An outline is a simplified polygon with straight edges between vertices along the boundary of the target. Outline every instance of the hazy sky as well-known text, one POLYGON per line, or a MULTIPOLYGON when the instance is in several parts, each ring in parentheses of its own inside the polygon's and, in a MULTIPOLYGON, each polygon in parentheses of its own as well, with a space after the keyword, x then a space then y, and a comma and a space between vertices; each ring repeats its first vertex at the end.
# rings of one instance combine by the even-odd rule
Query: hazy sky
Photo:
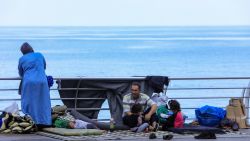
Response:
POLYGON ((176 26, 195 25, 250 25, 250 0, 0 0, 0 26, 158 26, 167 26, 172 25, 176 26))

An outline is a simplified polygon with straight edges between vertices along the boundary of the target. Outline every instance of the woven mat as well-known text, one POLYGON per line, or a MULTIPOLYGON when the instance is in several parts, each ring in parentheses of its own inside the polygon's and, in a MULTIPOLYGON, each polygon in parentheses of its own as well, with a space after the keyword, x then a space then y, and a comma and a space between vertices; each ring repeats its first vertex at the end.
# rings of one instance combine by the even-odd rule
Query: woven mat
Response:
MULTIPOLYGON (((142 132, 140 133, 136 133, 126 130, 117 130, 119 131, 110 132, 106 132, 101 135, 80 136, 66 136, 58 135, 50 133, 44 132, 37 132, 38 136, 39 135, 45 136, 57 139, 66 140, 103 140, 131 140, 144 139, 148 139, 150 133, 146 133, 142 132)), ((172 133, 165 131, 157 131, 155 133, 158 139, 162 139, 162 136, 165 135, 170 134, 174 135, 174 138, 178 137, 179 138, 183 138, 192 137, 193 139, 193 135, 183 134, 183 135, 172 133)))

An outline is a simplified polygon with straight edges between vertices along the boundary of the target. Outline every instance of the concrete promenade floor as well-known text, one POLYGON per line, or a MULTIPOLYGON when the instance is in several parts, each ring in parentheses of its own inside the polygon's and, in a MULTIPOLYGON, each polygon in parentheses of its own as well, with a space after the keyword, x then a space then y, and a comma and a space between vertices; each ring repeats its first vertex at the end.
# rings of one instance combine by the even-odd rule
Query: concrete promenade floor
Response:
MULTIPOLYGON (((59 141, 63 140, 72 141, 81 141, 79 140, 88 141, 93 141, 98 140, 96 141, 107 140, 113 140, 134 141, 150 141, 163 140, 162 136, 167 134, 171 134, 175 135, 174 136, 172 140, 181 141, 197 141, 201 140, 203 141, 208 139, 197 139, 193 138, 198 134, 173 134, 174 133, 160 131, 156 132, 157 138, 158 139, 149 139, 148 137, 150 133, 142 133, 136 134, 131 132, 127 132, 123 131, 124 132, 108 133, 104 134, 100 136, 64 136, 43 132, 38 132, 34 134, 0 134, 0 141, 59 141)), ((208 140, 229 141, 249 141, 250 139, 250 129, 242 129, 238 132, 234 132, 225 134, 216 134, 217 139, 210 139, 208 140)))

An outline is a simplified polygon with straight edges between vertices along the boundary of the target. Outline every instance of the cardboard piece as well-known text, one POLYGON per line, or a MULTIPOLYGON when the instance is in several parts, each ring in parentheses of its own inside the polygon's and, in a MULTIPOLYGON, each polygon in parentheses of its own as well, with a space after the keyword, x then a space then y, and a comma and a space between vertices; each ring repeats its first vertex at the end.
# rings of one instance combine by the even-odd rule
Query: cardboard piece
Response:
POLYGON ((239 128, 247 128, 246 123, 246 116, 245 107, 242 101, 242 99, 232 99, 229 101, 229 105, 226 107, 227 113, 226 117, 229 119, 230 119, 237 122, 239 126, 239 128))

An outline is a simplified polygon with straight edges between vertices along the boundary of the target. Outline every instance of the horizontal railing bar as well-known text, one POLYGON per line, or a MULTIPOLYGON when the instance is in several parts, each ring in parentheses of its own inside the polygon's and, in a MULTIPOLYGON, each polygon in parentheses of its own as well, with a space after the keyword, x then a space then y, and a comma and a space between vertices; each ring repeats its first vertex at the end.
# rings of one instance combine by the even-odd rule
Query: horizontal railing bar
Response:
POLYGON ((7 78, 0 78, 0 80, 21 80, 21 78, 19 77, 11 77, 7 78))
MULTIPOLYGON (((77 100, 106 100, 106 98, 77 98, 77 100)), ((75 98, 51 98, 51 100, 75 100, 75 98)), ((18 100, 16 101, 20 100, 18 101, 22 100, 19 98, 17 99, 0 99, 0 101, 11 101, 18 100)))
POLYGON ((128 81, 133 80, 145 80, 146 77, 145 76, 143 77, 78 77, 64 78, 54 78, 54 80, 77 80, 75 79, 80 80, 120 80, 118 81, 125 80, 130 80, 128 81))
MULTIPOLYGON (((77 98, 77 100, 106 100, 106 98, 77 98)), ((51 98, 51 100, 75 100, 75 98, 51 98)))
MULTIPOLYGON (((83 80, 143 80, 147 77, 145 76, 123 77, 86 77, 82 76, 84 77, 71 77, 59 78, 55 77, 54 80, 76 80, 74 79, 83 80)), ((226 79, 250 79, 250 77, 178 77, 180 78, 176 77, 177 78, 173 77, 174 78, 169 77, 169 80, 209 80, 226 79)), ((21 80, 21 78, 19 77, 11 77, 7 78, 0 78, 0 80, 21 80)))
MULTIPOLYGON (((180 109, 196 109, 201 107, 183 107, 180 109)), ((226 107, 217 107, 220 108, 226 109, 226 107)), ((245 107, 246 109, 250 108, 250 107, 245 107)))
POLYGON ((231 79, 250 79, 250 77, 191 77, 189 78, 169 78, 169 80, 215 80, 222 79, 220 80, 231 79))
MULTIPOLYGON (((195 87, 192 87, 188 88, 168 88, 164 90, 205 90, 209 89, 213 90, 222 89, 250 89, 250 87, 203 87, 199 88, 195 87)), ((65 89, 65 91, 70 90, 97 90, 104 91, 108 89, 98 88, 62 88, 58 89, 54 88, 49 90, 60 90, 64 91, 65 89)), ((17 89, 0 89, 0 91, 15 91, 19 89, 17 89)))
POLYGON ((98 88, 61 88, 57 89, 54 90, 106 90, 108 89, 98 88))
MULTIPOLYGON (((69 110, 73 110, 84 111, 88 111, 103 110, 111 110, 108 108, 67 108, 69 110)), ((185 110, 184 109, 188 110, 189 109, 197 109, 201 107, 185 107, 181 108, 181 109, 185 110)), ((227 107, 219 107, 217 108, 221 108, 225 109, 227 107)), ((246 107, 246 109, 249 109, 250 107, 246 107)), ((0 110, 0 112, 3 112, 3 110, 0 110)), ((21 111, 21 109, 18 110, 21 111)))
MULTIPOLYGON (((72 110, 85 111, 89 111, 102 110, 111 110, 108 108, 67 108, 68 110, 72 110)), ((3 110, 0 110, 0 112, 3 112, 3 110)), ((21 109, 18 110, 21 111, 21 109)))
MULTIPOLYGON (((183 107, 180 109, 196 109, 201 107, 183 107)), ((226 107, 217 107, 220 108, 226 109, 226 107)), ((246 107, 244 108, 249 109, 250 107, 246 107)))
POLYGON ((0 101, 20 101, 22 99, 19 98, 17 99, 0 99, 0 101))
MULTIPOLYGON (((100 90, 103 91, 108 89, 96 88, 62 88, 58 89, 54 88, 49 90, 64 90, 62 91, 67 90, 100 90)), ((19 89, 0 89, 0 91, 16 91, 19 89)))
POLYGON ((110 121, 110 119, 93 119, 91 120, 98 121, 110 121))
POLYGON ((233 98, 250 98, 250 97, 168 97, 168 99, 220 99, 233 98))
POLYGON ((69 110, 75 110, 84 111, 93 110, 91 111, 98 110, 111 110, 108 108, 66 108, 69 110))
MULTIPOLYGON (((220 99, 235 98, 250 98, 250 97, 168 97, 168 99, 220 99)), ((106 100, 106 98, 77 98, 77 100, 106 100)), ((51 98, 51 100, 75 100, 75 98, 51 98)), ((0 101, 19 101, 22 99, 18 98, 16 99, 0 99, 0 101)))
POLYGON ((203 87, 199 88, 195 87, 192 87, 188 88, 168 88, 165 90, 205 90, 210 89, 214 90, 221 89, 250 89, 250 87, 203 87))

